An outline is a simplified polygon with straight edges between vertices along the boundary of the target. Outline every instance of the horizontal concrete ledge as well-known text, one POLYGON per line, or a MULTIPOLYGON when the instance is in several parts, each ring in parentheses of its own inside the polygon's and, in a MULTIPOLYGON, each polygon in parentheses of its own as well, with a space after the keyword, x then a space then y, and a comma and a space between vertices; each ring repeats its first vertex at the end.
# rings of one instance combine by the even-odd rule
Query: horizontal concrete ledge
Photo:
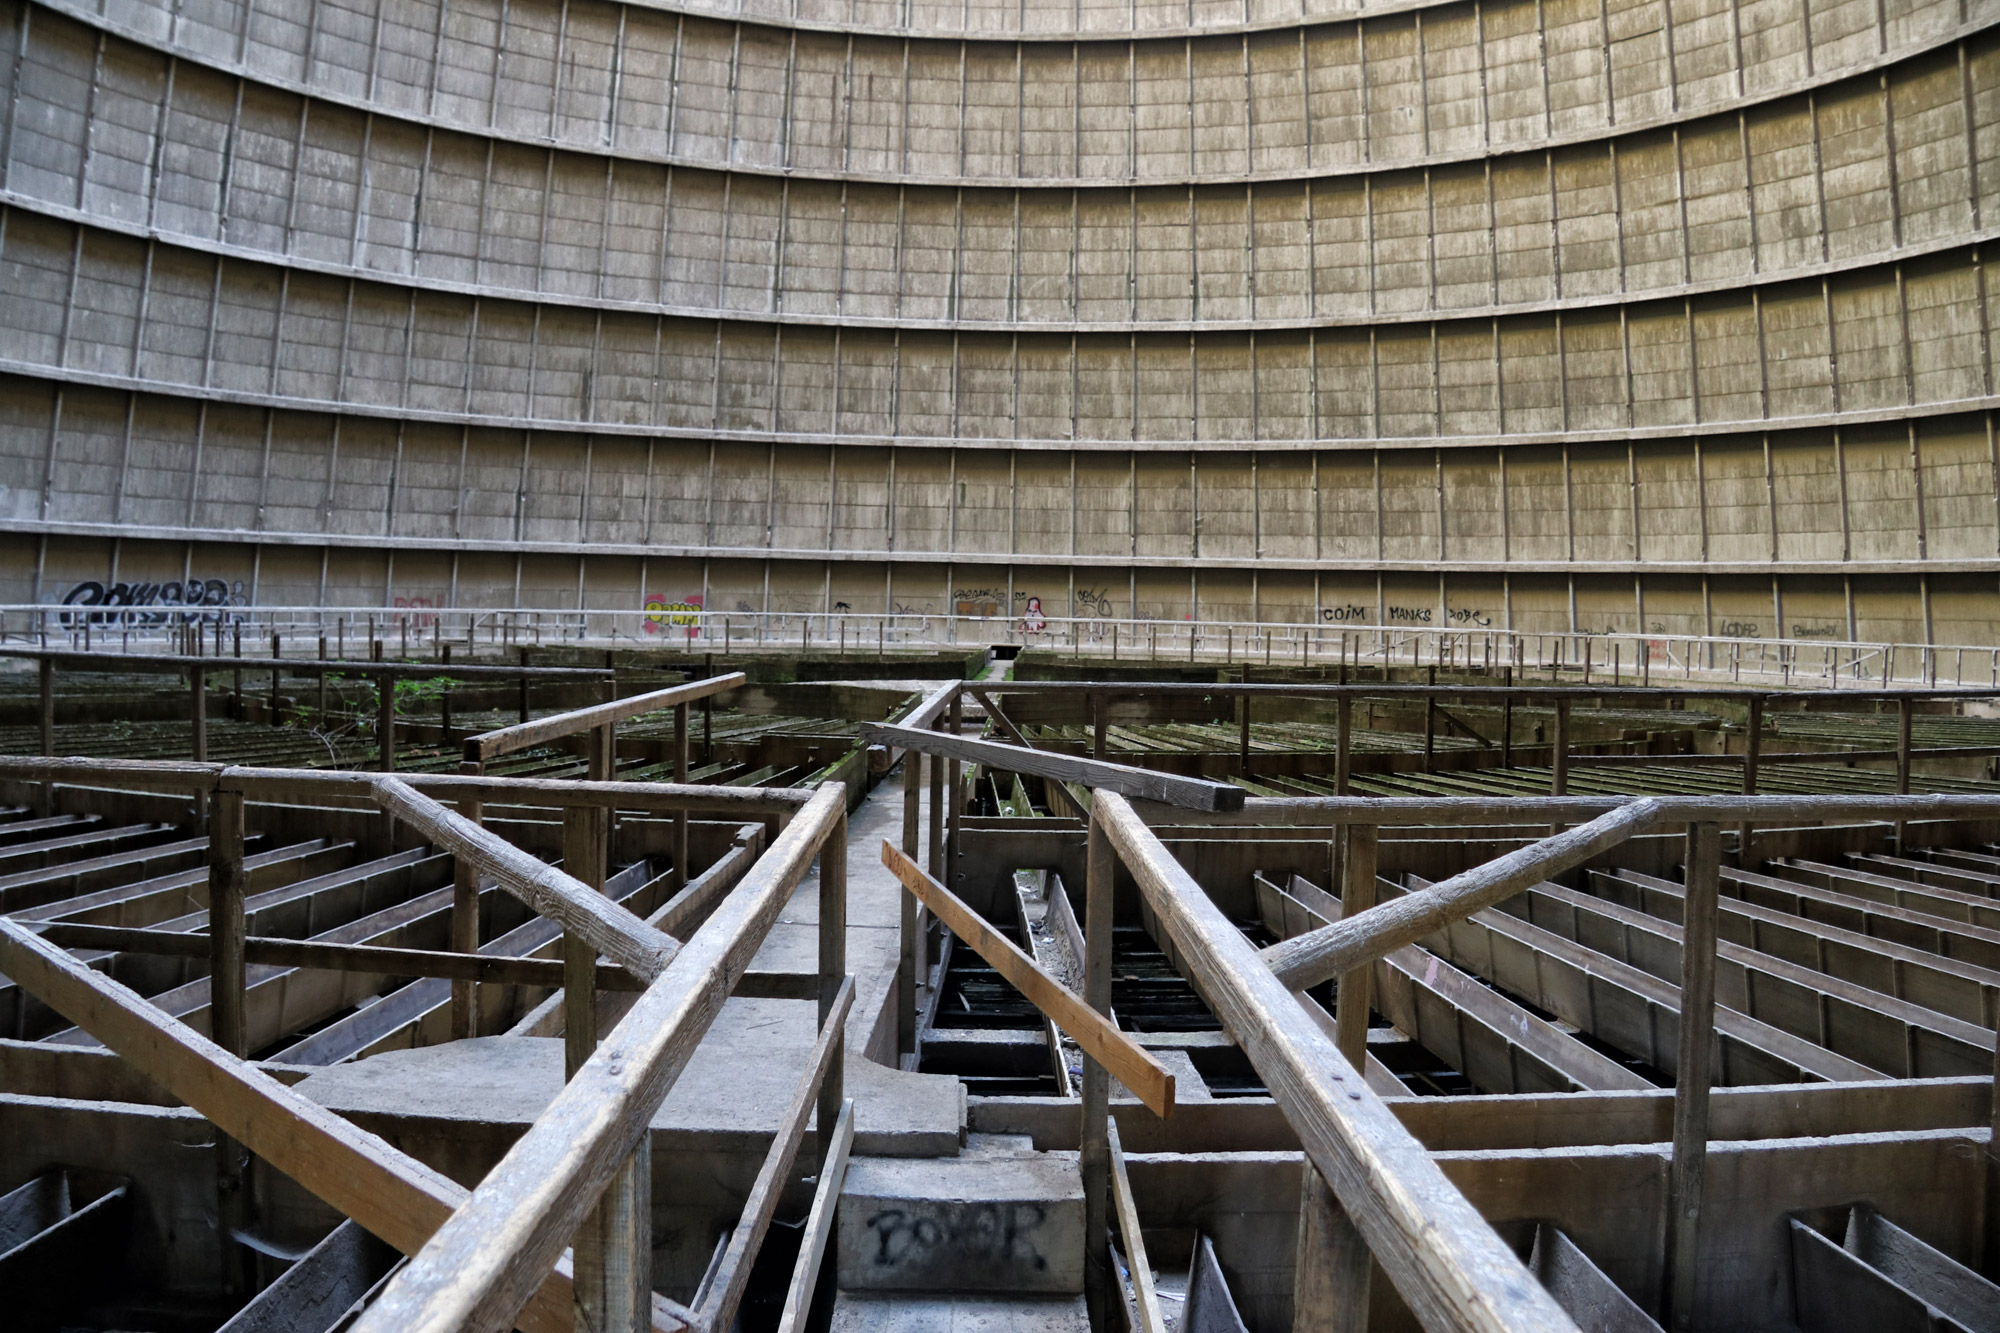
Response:
MULTIPOLYGON (((1487 565, 1425 560, 1315 560, 1273 556, 1181 557, 1070 552, 998 553, 960 551, 704 546, 649 543, 497 541, 350 534, 279 532, 128 524, 20 520, 8 522, 8 532, 23 535, 76 536, 111 539, 243 543, 267 546, 543 555, 613 556, 803 562, 856 561, 947 566, 967 570, 996 567, 1065 568, 1074 565, 1120 568, 1231 571, 1248 569, 1361 574, 1432 574, 1456 577, 1601 574, 1609 575, 1810 576, 2000 574, 2000 558, 1845 562, 1762 561, 1701 563, 1643 560, 1555 562, 1509 561, 1487 565)), ((721 618, 729 613, 719 610, 707 614, 721 618)), ((1327 631, 1343 628, 1328 622, 1327 631)))
MULTIPOLYGON (((1830 278, 1966 250, 1973 264, 1978 248, 2000 238, 2000 226, 1987 226, 1921 243, 1780 270, 1764 270, 1740 277, 1525 302, 1381 312, 1333 312, 1293 318, 1126 320, 1018 320, 932 319, 746 310, 574 296, 542 290, 447 280, 231 244, 120 219, 8 189, 0 189, 0 205, 105 233, 155 241, 177 249, 401 290, 450 294, 564 310, 592 310, 722 325, 802 327, 884 331, 1055 336, 1237 335, 1262 332, 1311 333, 1321 330, 1420 326, 1623 309, 1830 278)), ((815 296, 839 297, 839 292, 813 292, 815 296)))
POLYGON ((292 411, 508 430, 645 439, 884 448, 967 449, 1109 453, 1288 453, 1375 450, 1497 449, 1511 446, 1605 444, 1733 437, 1759 438, 1788 431, 1840 428, 1988 412, 2000 408, 2000 393, 1889 408, 1805 416, 1607 430, 1542 431, 1515 435, 1490 435, 1273 439, 1153 440, 903 436, 733 430, 477 415, 237 391, 65 368, 0 358, 0 373, 47 382, 292 411))
MULTIPOLYGON (((1087 188, 1141 184, 1231 184, 1294 180, 1326 174, 1366 174, 1392 166, 1418 169, 1485 160, 1496 148, 1504 152, 1557 147, 1619 137, 1744 109, 1896 64, 1987 30, 1987 22, 1964 22, 1892 51, 1813 72, 1808 78, 1651 117, 1557 133, 1519 144, 1486 144, 1467 152, 1414 154, 1391 163, 1368 162, 1337 167, 1332 172, 1284 170, 1108 177, 973 177, 845 170, 822 171, 728 163, 681 154, 609 152, 601 142, 538 136, 493 136, 490 127, 464 124, 441 116, 418 114, 363 97, 339 93, 302 80, 289 79, 246 61, 220 60, 190 42, 167 42, 137 26, 108 19, 71 0, 36 0, 78 22, 223 73, 414 125, 468 132, 535 146, 559 146, 595 156, 715 169, 726 166, 743 174, 892 184, 983 185, 1030 185, 1087 188)), ((1107 40, 1135 46, 1158 45, 1186 48, 1187 36, 1132 38, 1092 35, 1078 43, 1069 38, 998 38, 1002 42, 1102 45, 1107 40)), ((813 24, 749 18, 714 21, 781 34, 814 30, 813 24)), ((1277 32, 1360 24, 1353 15, 1274 25, 1277 32)), ((956 52, 970 43, 956 35, 930 39, 913 34, 900 39, 916 46, 929 42, 956 52)), ((1235 35, 1248 48, 1250 28, 1231 33, 1203 34, 1204 42, 1235 35)), ((879 38, 881 32, 856 26, 851 30, 879 38)), ((996 38, 977 38, 970 44, 991 45, 996 38)), ((1412 18, 1430 6, 1411 6, 1412 18)))

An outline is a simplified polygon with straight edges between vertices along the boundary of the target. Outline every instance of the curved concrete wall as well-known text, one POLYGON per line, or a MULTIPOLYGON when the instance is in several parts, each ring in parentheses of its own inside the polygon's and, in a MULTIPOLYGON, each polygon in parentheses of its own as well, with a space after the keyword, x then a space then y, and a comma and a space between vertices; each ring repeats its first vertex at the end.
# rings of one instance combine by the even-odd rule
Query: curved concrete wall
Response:
POLYGON ((11 0, 0 45, 0 497, 7 600, 58 600, 76 581, 220 573, 257 600, 635 606, 650 595, 759 610, 1007 608, 1037 595, 1048 613, 1428 622, 1983 642, 2000 638, 2000 484, 1987 255, 2000 214, 2000 6, 1887 0, 1551 0, 1274 13, 1269 5, 791 5, 782 13, 562 0, 445 0, 432 4, 11 0))

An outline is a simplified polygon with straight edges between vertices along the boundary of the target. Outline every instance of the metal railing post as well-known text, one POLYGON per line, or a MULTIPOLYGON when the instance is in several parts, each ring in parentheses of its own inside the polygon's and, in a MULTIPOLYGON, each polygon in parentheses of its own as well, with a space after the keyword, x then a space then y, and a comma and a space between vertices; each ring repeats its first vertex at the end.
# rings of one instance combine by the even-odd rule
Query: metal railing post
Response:
POLYGON ((1686 855, 1678 1055, 1673 1125, 1673 1150, 1669 1186, 1669 1310, 1674 1330, 1692 1329, 1698 1277, 1703 1177, 1708 1130, 1715 1001, 1715 975, 1720 859, 1720 825, 1711 821, 1689 825, 1686 855))
MULTIPOLYGON (((1103 1065, 1086 1053, 1084 1057, 1081 1103, 1080 1165, 1085 1198, 1085 1291, 1092 1329, 1107 1329, 1112 1285, 1106 1239, 1109 1216, 1109 1074, 1103 1065)), ((1089 822, 1087 853, 1084 1001, 1098 1013, 1108 1015, 1111 1007, 1114 888, 1117 854, 1095 815, 1089 822)))

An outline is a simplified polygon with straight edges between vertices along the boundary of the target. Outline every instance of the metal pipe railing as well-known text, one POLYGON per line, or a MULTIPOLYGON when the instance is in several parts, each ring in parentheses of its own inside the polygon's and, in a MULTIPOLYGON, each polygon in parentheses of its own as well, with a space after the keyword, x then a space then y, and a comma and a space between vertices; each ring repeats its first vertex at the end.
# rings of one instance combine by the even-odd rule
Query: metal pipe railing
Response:
POLYGON ((147 650, 175 648, 212 633, 219 647, 225 631, 334 641, 343 657, 350 634, 405 656, 455 645, 503 651, 526 646, 649 646, 699 652, 946 649, 994 644, 1051 647, 1080 656, 1122 661, 1219 660, 1226 664, 1300 665, 1350 669, 1436 666, 1440 669, 1650 683, 1655 673, 1683 680, 1775 678, 1783 685, 1816 678, 1829 685, 2000 684, 2000 650, 1989 644, 1944 644, 1833 638, 1784 638, 1678 633, 1315 620, 1119 618, 1051 615, 971 616, 954 613, 712 611, 689 603, 682 609, 254 606, 124 606, 102 602, 0 605, 0 641, 147 650))

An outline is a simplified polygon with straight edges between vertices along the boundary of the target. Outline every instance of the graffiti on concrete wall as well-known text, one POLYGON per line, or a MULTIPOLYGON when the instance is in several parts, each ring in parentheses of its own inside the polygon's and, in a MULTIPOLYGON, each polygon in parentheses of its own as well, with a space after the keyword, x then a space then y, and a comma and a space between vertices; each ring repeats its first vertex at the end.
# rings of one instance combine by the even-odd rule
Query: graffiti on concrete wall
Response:
POLYGON ((242 618, 225 609, 249 605, 244 583, 214 578, 160 582, 82 581, 69 588, 62 599, 63 607, 89 607, 90 611, 65 611, 62 622, 68 626, 112 623, 130 626, 146 626, 196 622, 212 623, 242 618))
POLYGON ((1492 619, 1477 608, 1452 608, 1447 611, 1447 619, 1454 624, 1476 628, 1487 628, 1492 626, 1492 619))
POLYGON ((1338 605, 1321 607, 1319 613, 1322 623, 1363 623, 1368 617, 1368 611, 1361 604, 1347 603, 1338 605))
POLYGON ((1047 619, 1039 596, 1028 595, 1026 599, 1026 606, 1019 621, 1019 627, 1022 633, 1030 635, 1041 634, 1047 630, 1047 619))
POLYGON ((397 613, 395 620, 417 630, 430 630, 437 624, 439 611, 442 605, 439 599, 431 597, 397 595, 392 600, 392 604, 397 613))
POLYGON ((955 615, 966 617, 998 617, 1001 613, 1001 606, 1006 597, 1005 591, 987 587, 955 589, 951 595, 955 615))
POLYGON ((1429 624, 1433 621, 1433 607, 1405 607, 1392 605, 1386 608, 1386 618, 1389 624, 1402 623, 1429 624))
POLYGON ((698 635, 703 599, 699 596, 675 599, 658 594, 648 594, 644 601, 644 631, 651 635, 667 635, 680 629, 690 641, 698 635))
POLYGON ((1718 626, 1716 632, 1719 636, 1726 637, 1755 638, 1761 636, 1761 622, 1727 621, 1718 626))
POLYGON ((1810 624, 1794 623, 1791 628, 1791 636, 1795 638, 1808 639, 1836 640, 1844 637, 1842 626, 1834 624, 1810 624))
POLYGON ((1104 589, 1077 588, 1073 596, 1072 614, 1079 620, 1075 631, 1095 641, 1101 641, 1111 633, 1111 622, 1117 618, 1115 609, 1104 589))

